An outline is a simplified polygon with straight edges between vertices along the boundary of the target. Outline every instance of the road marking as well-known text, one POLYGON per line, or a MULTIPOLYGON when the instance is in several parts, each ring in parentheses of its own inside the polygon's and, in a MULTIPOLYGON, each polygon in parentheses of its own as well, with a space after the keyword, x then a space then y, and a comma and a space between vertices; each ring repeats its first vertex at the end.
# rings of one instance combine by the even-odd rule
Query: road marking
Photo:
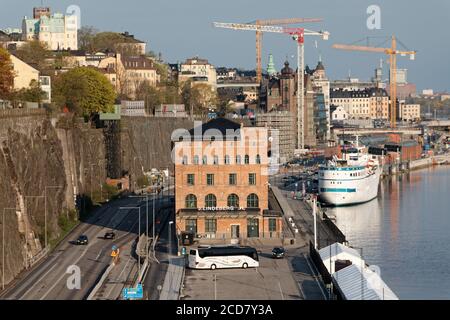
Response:
POLYGON ((103 247, 99 252, 95 260, 96 261, 98 261, 99 258, 102 253, 103 249, 103 247))
MULTIPOLYGON (((39 300, 44 300, 45 298, 56 286, 67 274, 66 275, 65 271, 61 277, 57 279, 53 285, 39 300)), ((77 265, 78 263, 84 256, 87 252, 89 248, 89 246, 87 246, 83 252, 74 263, 73 263, 69 265, 77 265)), ((90 243, 93 244, 94 242, 90 243)))
POLYGON ((280 282, 279 280, 278 283, 279 287, 282 300, 284 300, 284 297, 282 289, 280 282))
MULTIPOLYGON (((42 283, 43 279, 57 266, 61 266, 61 264, 58 264, 56 259, 57 255, 59 257, 63 253, 68 252, 60 249, 55 257, 54 262, 52 260, 53 266, 48 270, 34 282, 32 286, 26 292, 20 296, 22 298, 29 294, 33 288, 35 288, 38 284, 42 283)), ((62 276, 56 280, 53 285, 40 299, 41 300, 45 299, 48 295, 56 286, 66 275, 64 271, 62 276)), ((89 249, 93 244, 98 242, 95 240, 89 244, 75 262, 68 265, 76 264, 84 257, 89 249)), ((128 232, 124 234, 116 240, 124 238, 129 235, 131 230, 137 225, 138 221, 136 221, 131 227, 128 232)), ((109 209, 105 207, 102 211, 99 212, 99 218, 95 221, 99 221, 104 218, 104 213, 109 209)), ((125 222, 124 220, 129 213, 131 212, 127 212, 118 226, 125 222)), ((109 219, 108 224, 110 224, 112 219, 118 215, 120 212, 119 210, 114 216, 109 219)), ((102 228, 102 229, 96 232, 94 228, 93 230, 96 234, 100 234, 99 233, 106 228, 102 228)), ((97 261, 101 254, 103 250, 102 248, 97 256, 96 261, 97 261)), ((44 283, 40 288, 39 291, 46 287, 44 283)), ((88 227, 84 232, 88 232, 90 228, 88 227)))
POLYGON ((21 294, 20 300, 24 298, 37 284, 53 270, 57 265, 58 264, 54 264, 49 270, 36 281, 35 282, 22 296, 21 294))
MULTIPOLYGON (((106 297, 104 295, 104 298, 107 298, 111 296, 112 291, 115 289, 118 284, 121 284, 120 280, 121 281, 121 277, 129 263, 132 260, 131 256, 127 261, 125 265, 119 275, 116 280, 116 283, 113 283, 111 286, 111 288, 107 294, 106 297)), ((123 283, 128 279, 123 279, 122 281, 123 283)))

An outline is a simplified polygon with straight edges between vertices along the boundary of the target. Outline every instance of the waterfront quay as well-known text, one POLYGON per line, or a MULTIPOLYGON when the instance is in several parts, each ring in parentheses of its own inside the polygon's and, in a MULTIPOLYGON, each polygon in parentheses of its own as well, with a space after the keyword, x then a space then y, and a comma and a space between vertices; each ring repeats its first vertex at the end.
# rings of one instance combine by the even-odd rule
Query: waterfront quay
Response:
POLYGON ((367 262, 378 267, 383 279, 397 295, 401 299, 448 299, 450 292, 449 274, 447 265, 448 239, 448 231, 450 227, 450 218, 449 213, 450 201, 448 195, 450 184, 450 165, 445 165, 428 167, 404 173, 386 177, 380 182, 379 198, 364 204, 347 207, 329 208, 328 213, 336 217, 336 225, 342 230, 350 244, 361 249, 367 262))

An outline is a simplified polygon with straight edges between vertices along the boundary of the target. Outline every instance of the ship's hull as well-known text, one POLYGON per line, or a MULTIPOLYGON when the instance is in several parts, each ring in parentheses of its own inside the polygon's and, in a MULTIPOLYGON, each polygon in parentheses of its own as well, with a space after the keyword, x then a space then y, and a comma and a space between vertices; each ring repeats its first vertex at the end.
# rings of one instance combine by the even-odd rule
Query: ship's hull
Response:
POLYGON ((367 202, 377 198, 381 172, 380 168, 371 172, 366 168, 359 171, 355 171, 355 173, 360 173, 360 175, 356 177, 348 177, 346 173, 338 173, 333 176, 326 173, 319 178, 319 200, 327 205, 336 206, 340 206, 353 205, 367 202))

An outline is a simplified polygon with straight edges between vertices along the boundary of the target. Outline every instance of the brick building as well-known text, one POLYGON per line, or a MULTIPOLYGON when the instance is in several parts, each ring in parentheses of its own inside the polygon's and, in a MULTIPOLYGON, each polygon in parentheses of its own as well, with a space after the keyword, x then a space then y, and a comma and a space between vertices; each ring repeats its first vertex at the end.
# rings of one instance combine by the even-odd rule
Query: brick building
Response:
POLYGON ((197 239, 224 239, 269 238, 280 238, 282 229, 282 219, 280 214, 269 210, 268 195, 268 129, 260 127, 247 127, 223 118, 217 118, 175 137, 174 142, 175 180, 175 197, 177 233, 192 232, 197 239))

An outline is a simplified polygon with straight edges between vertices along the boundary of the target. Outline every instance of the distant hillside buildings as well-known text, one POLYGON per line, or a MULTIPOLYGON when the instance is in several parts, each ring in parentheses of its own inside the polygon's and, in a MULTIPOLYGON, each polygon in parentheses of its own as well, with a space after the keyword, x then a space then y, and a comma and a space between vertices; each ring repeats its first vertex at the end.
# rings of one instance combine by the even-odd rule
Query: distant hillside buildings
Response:
POLYGON ((181 63, 178 76, 178 82, 184 82, 191 79, 194 83, 205 83, 209 85, 214 89, 216 89, 217 83, 217 73, 215 67, 208 62, 208 60, 197 57, 193 57, 186 60, 185 62, 181 63))
POLYGON ((33 18, 24 17, 22 24, 22 40, 25 41, 37 40, 45 44, 49 50, 78 50, 78 27, 77 17, 74 15, 66 15, 59 13, 51 14, 50 8, 34 8, 33 18))
POLYGON ((273 72, 274 67, 272 63, 269 67, 271 76, 263 80, 260 90, 260 107, 267 112, 272 112, 285 111, 289 112, 292 125, 293 140, 297 142, 298 132, 298 123, 303 116, 304 120, 305 144, 308 146, 315 146, 321 143, 326 143, 330 136, 330 84, 326 76, 325 69, 321 61, 315 69, 306 68, 304 78, 305 89, 303 114, 298 117, 297 98, 297 73, 289 66, 289 62, 286 61, 282 70, 277 74, 273 72))

